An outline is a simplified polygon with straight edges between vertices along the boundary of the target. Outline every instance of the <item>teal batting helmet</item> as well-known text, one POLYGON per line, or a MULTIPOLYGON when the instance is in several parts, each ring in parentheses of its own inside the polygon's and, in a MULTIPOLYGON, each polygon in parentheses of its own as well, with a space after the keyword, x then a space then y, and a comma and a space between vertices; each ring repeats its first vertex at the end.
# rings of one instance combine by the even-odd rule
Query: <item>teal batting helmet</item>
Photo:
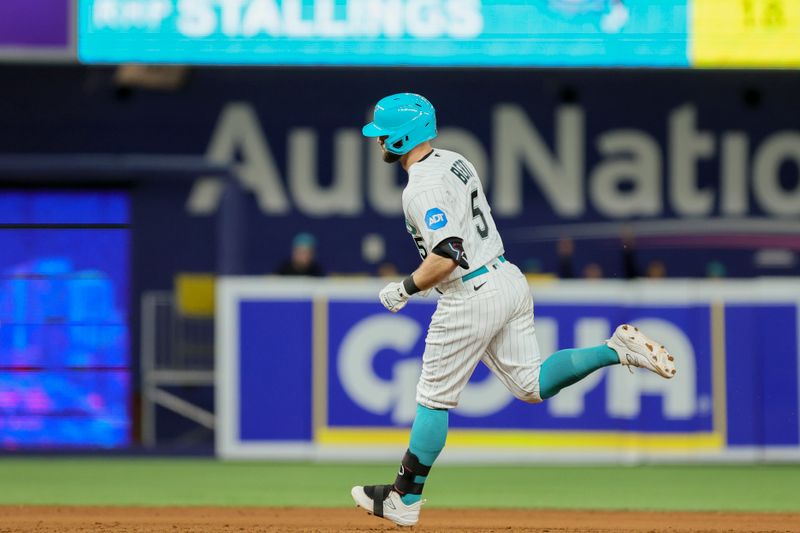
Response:
POLYGON ((435 110, 431 103, 421 95, 410 93, 399 93, 382 98, 377 104, 374 113, 374 121, 362 127, 362 134, 367 137, 378 137, 387 136, 384 146, 387 151, 399 155, 406 154, 419 144, 432 139, 437 136, 435 110))

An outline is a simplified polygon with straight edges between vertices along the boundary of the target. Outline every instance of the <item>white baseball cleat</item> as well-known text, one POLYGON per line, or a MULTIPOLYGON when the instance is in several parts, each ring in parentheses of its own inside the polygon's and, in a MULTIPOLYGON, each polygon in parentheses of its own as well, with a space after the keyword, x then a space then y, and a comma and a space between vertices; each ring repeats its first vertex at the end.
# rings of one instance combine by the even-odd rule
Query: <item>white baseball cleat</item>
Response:
POLYGON ((672 378, 676 373, 674 358, 661 344, 653 341, 646 336, 637 328, 631 325, 623 324, 618 327, 611 338, 605 343, 616 352, 622 365, 645 368, 667 379, 672 378))
POLYGON ((423 500, 409 505, 403 504, 400 494, 393 490, 391 485, 378 485, 376 486, 354 486, 351 490, 351 495, 355 503, 369 513, 389 520, 400 526, 413 526, 417 524, 423 500))

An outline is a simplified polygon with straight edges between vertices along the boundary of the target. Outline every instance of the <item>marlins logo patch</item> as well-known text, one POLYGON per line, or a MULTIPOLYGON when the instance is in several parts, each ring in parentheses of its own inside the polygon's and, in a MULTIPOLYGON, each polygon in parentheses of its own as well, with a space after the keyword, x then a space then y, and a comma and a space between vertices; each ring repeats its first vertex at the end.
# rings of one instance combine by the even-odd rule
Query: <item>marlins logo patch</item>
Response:
POLYGON ((445 226, 448 222, 445 214, 441 209, 437 208, 433 208, 428 210, 425 216, 426 224, 429 229, 433 230, 437 230, 445 226))

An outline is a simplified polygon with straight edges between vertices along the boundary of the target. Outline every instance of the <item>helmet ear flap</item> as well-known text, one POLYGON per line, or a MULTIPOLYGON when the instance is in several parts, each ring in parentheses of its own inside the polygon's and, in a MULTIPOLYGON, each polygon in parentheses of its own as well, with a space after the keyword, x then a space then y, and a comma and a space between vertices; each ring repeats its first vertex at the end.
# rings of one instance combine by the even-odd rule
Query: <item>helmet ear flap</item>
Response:
POLYGON ((396 154, 401 155, 405 154, 409 150, 405 150, 404 148, 409 140, 409 135, 404 133, 393 135, 387 138, 384 145, 388 151, 396 154))

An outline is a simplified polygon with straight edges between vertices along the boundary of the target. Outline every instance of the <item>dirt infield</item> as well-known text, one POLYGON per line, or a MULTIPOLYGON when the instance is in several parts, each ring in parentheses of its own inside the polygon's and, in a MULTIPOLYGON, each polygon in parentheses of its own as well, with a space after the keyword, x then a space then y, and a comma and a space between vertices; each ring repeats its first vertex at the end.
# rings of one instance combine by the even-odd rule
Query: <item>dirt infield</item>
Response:
MULTIPOLYGON (((0 506, 0 532, 53 532, 68 533, 81 531, 122 532, 134 533, 145 532, 296 532, 319 533, 399 530, 387 522, 370 516, 358 509, 239 508, 209 507, 185 508, 0 506)), ((661 532, 800 532, 800 514, 647 512, 496 510, 451 510, 429 509, 423 512, 420 526, 405 531, 428 533, 463 531, 472 533, 493 532, 661 532)))

